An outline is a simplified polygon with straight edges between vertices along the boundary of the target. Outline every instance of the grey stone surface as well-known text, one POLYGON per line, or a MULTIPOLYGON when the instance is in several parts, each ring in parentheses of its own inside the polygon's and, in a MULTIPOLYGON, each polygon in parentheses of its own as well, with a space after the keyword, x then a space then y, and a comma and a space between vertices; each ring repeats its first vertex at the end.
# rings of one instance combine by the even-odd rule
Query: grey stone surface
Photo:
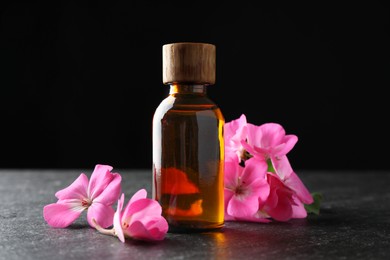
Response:
MULTIPOLYGON (((0 259, 8 260, 19 259, 160 259, 390 259, 390 172, 315 172, 305 171, 298 174, 311 192, 322 192, 324 199, 322 203, 320 215, 310 215, 305 219, 297 219, 282 223, 273 222, 269 224, 228 222, 221 232, 197 234, 178 234, 168 233, 164 241, 149 243, 129 239, 123 244, 115 237, 104 235, 89 227, 84 213, 71 227, 63 229, 50 228, 43 219, 42 212, 44 205, 55 202, 55 192, 67 186, 83 171, 89 177, 93 170, 12 170, 2 169, 0 173, 0 259)), ((146 188, 151 198, 151 170, 114 170, 123 176, 122 187, 127 199, 140 188, 146 188)))

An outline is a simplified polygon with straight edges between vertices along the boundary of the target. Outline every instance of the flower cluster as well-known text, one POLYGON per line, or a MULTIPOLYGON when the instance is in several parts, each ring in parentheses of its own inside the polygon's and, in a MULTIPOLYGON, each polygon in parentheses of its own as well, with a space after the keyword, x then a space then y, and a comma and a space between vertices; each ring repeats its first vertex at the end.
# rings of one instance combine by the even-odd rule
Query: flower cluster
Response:
MULTIPOLYGON (((310 194, 308 190, 290 165, 287 155, 295 145, 298 140, 296 135, 286 135, 284 128, 276 123, 266 123, 259 126, 248 123, 244 114, 239 118, 224 125, 225 157, 224 192, 225 204, 225 221, 232 221, 269 222, 273 220, 280 221, 287 221, 293 218, 305 218, 308 212, 318 213, 319 207, 319 200, 316 193, 310 194)), ((87 220, 90 226, 104 234, 116 236, 121 242, 125 242, 125 237, 141 240, 163 240, 168 230, 168 223, 162 215, 161 205, 155 200, 147 198, 146 190, 142 189, 135 193, 124 208, 124 195, 121 191, 121 182, 122 178, 120 173, 111 173, 113 166, 97 164, 89 180, 83 172, 71 185, 55 193, 58 202, 43 206, 43 217, 50 226, 57 228, 66 228, 80 216, 83 211, 87 210, 87 220), (117 200, 116 212, 112 206, 117 200)))
POLYGON ((224 188, 225 204, 225 221, 234 221, 269 222, 273 219, 277 221, 287 221, 293 218, 304 218, 308 215, 305 206, 313 203, 313 197, 293 169, 287 156, 299 139, 294 135, 286 135, 284 128, 278 123, 266 123, 259 126, 247 122, 246 116, 242 114, 238 119, 226 123, 224 128, 225 140, 225 184, 224 188))
POLYGON ((141 240, 162 240, 168 230, 168 223, 161 215, 161 206, 157 201, 147 198, 147 193, 145 189, 141 189, 133 195, 126 206, 123 212, 124 194, 118 199, 121 192, 121 175, 117 173, 112 173, 112 167, 108 165, 103 165, 97 164, 90 179, 83 173, 69 186, 55 193, 58 201, 43 207, 43 216, 46 222, 51 226, 57 228, 64 228, 70 225, 80 216, 83 211, 87 210, 87 220, 90 226, 96 229, 102 233, 117 236, 123 243, 126 237, 141 240), (115 212, 112 206, 117 200, 117 208, 115 212), (107 228, 113 225, 112 229, 107 228))

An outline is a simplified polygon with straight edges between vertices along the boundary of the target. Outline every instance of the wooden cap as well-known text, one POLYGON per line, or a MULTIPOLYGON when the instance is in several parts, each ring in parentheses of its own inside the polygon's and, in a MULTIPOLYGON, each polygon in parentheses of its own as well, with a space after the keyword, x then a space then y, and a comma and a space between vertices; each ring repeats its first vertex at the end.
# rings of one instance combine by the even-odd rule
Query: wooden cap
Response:
POLYGON ((216 51, 215 45, 207 43, 185 42, 180 42, 163 45, 163 83, 166 84, 178 83, 201 84, 206 84, 211 85, 215 83, 216 51))

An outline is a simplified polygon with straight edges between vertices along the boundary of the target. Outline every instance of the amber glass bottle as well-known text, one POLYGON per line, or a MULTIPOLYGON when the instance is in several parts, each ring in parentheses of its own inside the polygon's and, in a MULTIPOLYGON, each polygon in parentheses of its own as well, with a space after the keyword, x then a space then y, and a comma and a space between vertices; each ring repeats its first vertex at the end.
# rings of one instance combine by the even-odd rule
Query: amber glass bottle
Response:
POLYGON ((169 223, 169 232, 193 232, 215 230, 222 228, 224 224, 224 145, 223 128, 225 121, 220 109, 207 95, 207 86, 215 84, 215 72, 216 48, 214 44, 202 43, 183 42, 163 45, 163 83, 170 86, 169 94, 156 109, 153 119, 153 196, 162 206, 162 213, 169 223))

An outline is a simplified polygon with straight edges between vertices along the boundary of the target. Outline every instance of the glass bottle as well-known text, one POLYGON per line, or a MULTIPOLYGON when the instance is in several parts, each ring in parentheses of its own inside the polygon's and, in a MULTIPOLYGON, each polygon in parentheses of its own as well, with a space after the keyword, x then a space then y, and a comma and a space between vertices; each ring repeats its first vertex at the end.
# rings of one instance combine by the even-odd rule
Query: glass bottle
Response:
POLYGON ((158 106, 153 117, 153 198, 159 202, 163 210, 162 214, 169 223, 169 232, 198 232, 221 229, 224 225, 224 142, 223 129, 225 121, 220 109, 207 95, 207 86, 215 84, 215 71, 216 49, 215 45, 207 43, 182 42, 163 45, 163 83, 170 86, 169 94, 158 106))

